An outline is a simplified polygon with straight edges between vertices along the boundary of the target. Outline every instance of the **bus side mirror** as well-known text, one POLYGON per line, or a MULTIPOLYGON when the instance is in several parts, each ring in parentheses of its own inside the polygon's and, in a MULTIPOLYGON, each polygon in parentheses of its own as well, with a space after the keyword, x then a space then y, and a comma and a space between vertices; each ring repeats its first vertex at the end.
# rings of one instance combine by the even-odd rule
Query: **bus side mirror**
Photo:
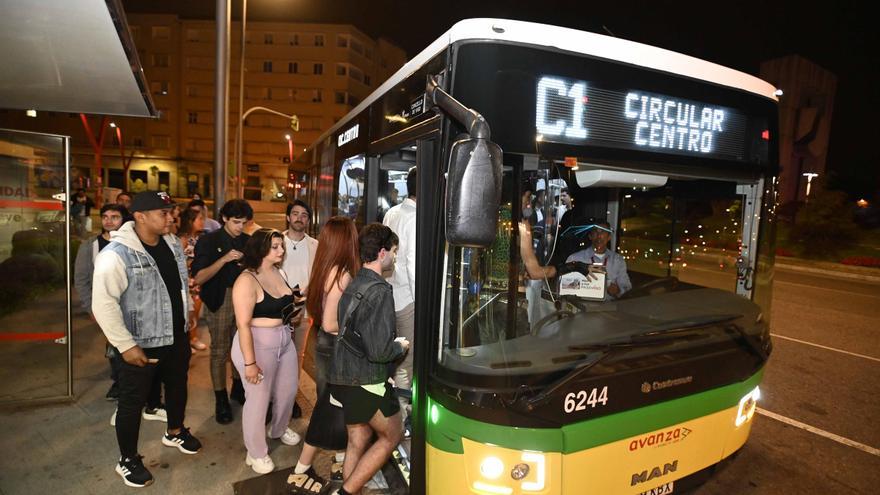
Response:
POLYGON ((446 235, 448 243, 455 246, 472 247, 489 247, 495 240, 501 198, 503 153, 498 145, 485 139, 469 138, 452 143, 446 186, 446 235))

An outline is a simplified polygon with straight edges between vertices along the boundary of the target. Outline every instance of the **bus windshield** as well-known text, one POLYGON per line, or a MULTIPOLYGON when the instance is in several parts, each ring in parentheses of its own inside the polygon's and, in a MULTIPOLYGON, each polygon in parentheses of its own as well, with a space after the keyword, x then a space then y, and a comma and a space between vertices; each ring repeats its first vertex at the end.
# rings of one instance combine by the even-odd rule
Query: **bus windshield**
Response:
POLYGON ((670 347, 683 348, 737 340, 768 332, 761 308, 743 287, 737 263, 743 242, 744 226, 755 214, 755 201, 746 201, 748 189, 756 186, 745 181, 659 175, 615 165, 614 181, 600 168, 572 171, 554 157, 532 156, 504 166, 504 192, 496 240, 488 249, 447 246, 445 310, 440 365, 454 376, 468 375, 468 382, 504 386, 532 383, 590 363, 595 357, 592 352, 615 346, 627 348, 625 354, 644 357, 668 352, 670 347), (637 185, 623 188, 621 176, 637 185))

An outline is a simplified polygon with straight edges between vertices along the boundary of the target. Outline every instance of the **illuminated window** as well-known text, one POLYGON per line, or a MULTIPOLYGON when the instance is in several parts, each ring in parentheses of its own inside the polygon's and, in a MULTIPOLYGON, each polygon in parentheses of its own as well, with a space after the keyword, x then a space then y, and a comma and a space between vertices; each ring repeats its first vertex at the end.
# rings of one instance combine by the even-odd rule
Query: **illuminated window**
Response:
POLYGON ((156 40, 165 40, 170 39, 170 28, 167 26, 152 26, 152 38, 156 40))
POLYGON ((167 95, 169 92, 169 83, 166 81, 157 81, 152 83, 151 84, 151 90, 153 94, 158 95, 167 95))

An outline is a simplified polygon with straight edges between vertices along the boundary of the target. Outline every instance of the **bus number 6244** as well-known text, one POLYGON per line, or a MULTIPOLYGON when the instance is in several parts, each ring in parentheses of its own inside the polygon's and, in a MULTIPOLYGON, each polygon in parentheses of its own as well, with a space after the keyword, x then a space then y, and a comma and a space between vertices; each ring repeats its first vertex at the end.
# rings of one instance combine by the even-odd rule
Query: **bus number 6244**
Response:
POLYGON ((599 403, 603 406, 607 404, 608 398, 608 387, 606 386, 600 390, 596 388, 592 388, 589 392, 586 390, 582 390, 570 393, 565 396, 563 409, 565 413, 571 413, 577 411, 581 411, 586 409, 588 405, 594 409, 599 403))

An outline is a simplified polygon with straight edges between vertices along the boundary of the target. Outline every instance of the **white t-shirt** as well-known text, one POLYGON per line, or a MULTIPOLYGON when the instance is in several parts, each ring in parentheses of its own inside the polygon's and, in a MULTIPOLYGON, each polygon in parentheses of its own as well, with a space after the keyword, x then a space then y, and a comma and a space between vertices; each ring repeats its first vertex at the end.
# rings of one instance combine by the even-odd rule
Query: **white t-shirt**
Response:
POLYGON ((396 261, 393 273, 388 281, 392 286, 395 305, 395 311, 400 311, 410 304, 414 302, 415 284, 416 208, 416 202, 409 197, 401 203, 391 208, 384 216, 383 224, 389 227, 399 237, 399 243, 396 261))
POLYGON ((289 237, 284 236, 286 255, 282 267, 288 277, 288 284, 292 287, 299 285, 300 289, 305 289, 308 283, 309 275, 309 250, 306 236, 299 242, 292 241, 289 237))

